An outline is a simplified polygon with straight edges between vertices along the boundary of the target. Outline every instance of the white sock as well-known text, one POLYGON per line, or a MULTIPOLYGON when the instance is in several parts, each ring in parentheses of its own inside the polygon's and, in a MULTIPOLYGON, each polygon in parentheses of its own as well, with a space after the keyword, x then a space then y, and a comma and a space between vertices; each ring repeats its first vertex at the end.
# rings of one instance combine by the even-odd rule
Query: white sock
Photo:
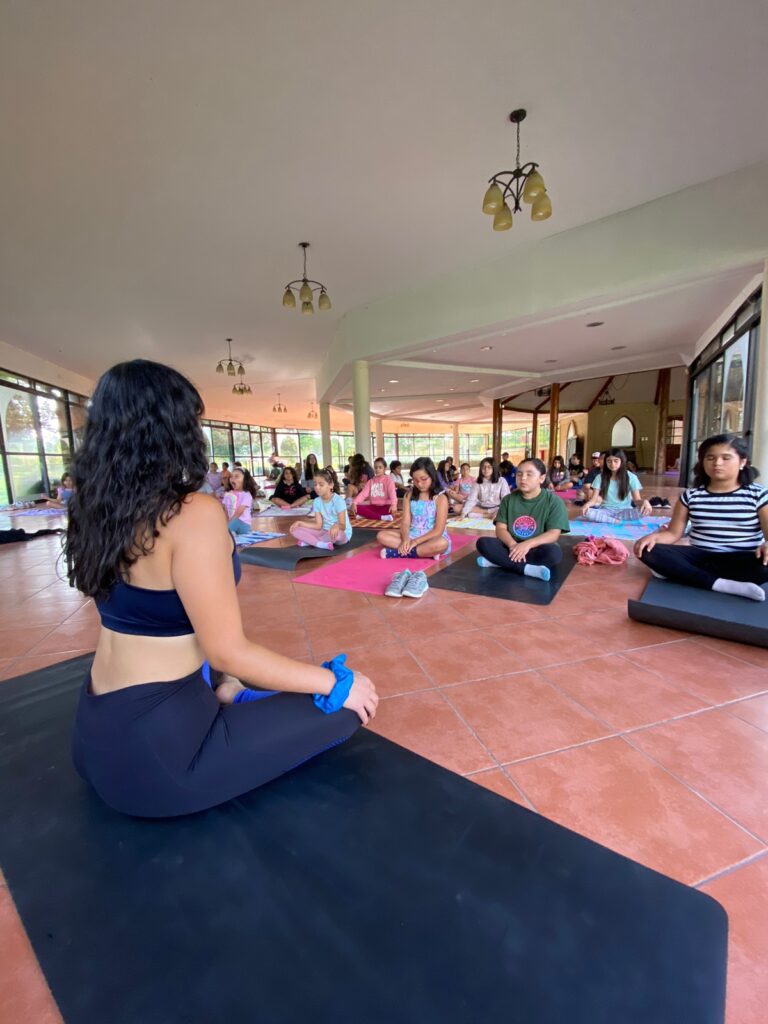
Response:
POLYGON ((763 601, 767 598, 765 592, 758 584, 747 582, 720 578, 715 581, 712 587, 713 591, 739 596, 757 601, 763 601))
POLYGON ((666 580, 668 578, 661 574, 651 569, 650 571, 655 578, 662 580, 666 580))
POLYGON ((333 542, 318 542, 316 545, 318 548, 326 550, 333 550, 334 546, 333 542))
POLYGON ((549 581, 552 576, 548 567, 541 565, 532 565, 525 562, 523 570, 523 574, 527 576, 540 579, 544 581, 549 581))
POLYGON ((391 515, 385 515, 381 516, 381 521, 393 521, 393 516, 391 515))
POLYGON ((492 562, 483 556, 477 556, 477 562, 478 566, 485 568, 494 567, 495 563, 492 562))
POLYGON ((305 547, 310 546, 307 541, 298 540, 297 542, 297 546, 301 547, 305 547))

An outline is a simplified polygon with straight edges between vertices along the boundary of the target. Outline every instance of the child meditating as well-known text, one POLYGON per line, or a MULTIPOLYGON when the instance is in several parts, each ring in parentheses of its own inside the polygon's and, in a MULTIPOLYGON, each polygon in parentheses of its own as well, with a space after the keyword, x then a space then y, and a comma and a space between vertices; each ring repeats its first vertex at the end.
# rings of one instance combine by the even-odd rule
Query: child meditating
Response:
POLYGON ((652 513, 652 507, 641 495, 642 486, 635 473, 628 470, 626 457, 624 451, 618 448, 611 448, 606 452, 603 469, 596 476, 592 482, 590 496, 583 507, 583 517, 592 521, 618 524, 623 521, 637 520, 652 513), (633 506, 633 499, 640 507, 633 506))
POLYGON ((491 458, 484 458, 480 463, 478 477, 464 506, 464 515, 468 516, 474 511, 476 515, 492 518, 497 514, 502 498, 509 493, 509 486, 505 480, 501 478, 497 467, 491 458))
POLYGON ((536 457, 521 461, 517 468, 517 489, 504 497, 495 520, 496 536, 479 538, 476 545, 479 555, 476 562, 483 568, 497 567, 506 571, 549 581, 552 569, 562 561, 562 552, 558 543, 561 534, 570 532, 568 516, 565 504, 553 491, 546 488, 547 470, 545 464, 536 457))
POLYGON ((420 457, 413 462, 410 469, 412 488, 403 501, 402 523, 399 531, 391 528, 381 530, 377 535, 377 542, 382 545, 381 558, 438 558, 442 555, 450 553, 451 545, 446 529, 448 513, 448 500, 445 494, 441 494, 435 465, 429 457, 420 457))
POLYGON ((337 476, 331 467, 314 471, 313 486, 317 497, 312 501, 313 522, 292 523, 289 531, 295 538, 299 546, 311 546, 328 550, 344 545, 351 539, 352 531, 345 500, 341 495, 337 476))
POLYGON ((294 467, 286 466, 282 471, 272 497, 273 504, 281 508, 293 508, 302 506, 310 500, 306 490, 301 486, 298 475, 294 467))
POLYGON ((387 473, 387 462, 380 457, 375 459, 373 466, 374 477, 366 482, 352 500, 352 508, 355 515, 371 520, 391 521, 397 509, 398 498, 394 481, 387 473))
POLYGON ((761 601, 766 599, 765 585, 768 581, 768 489, 755 483, 756 471, 749 465, 747 445, 743 439, 730 434, 718 434, 707 439, 700 445, 693 477, 693 487, 686 489, 677 502, 668 528, 641 538, 635 545, 634 552, 656 575, 681 584, 761 601), (690 522, 689 546, 677 545, 690 522))
POLYGON ((469 463, 462 463, 460 467, 460 475, 448 491, 449 500, 458 508, 462 508, 466 503, 476 482, 474 477, 471 474, 471 468, 469 463))
POLYGON ((250 533, 252 526, 252 505, 257 490, 255 482, 247 470, 235 468, 230 472, 226 490, 221 500, 227 516, 228 529, 234 534, 241 534, 250 533))

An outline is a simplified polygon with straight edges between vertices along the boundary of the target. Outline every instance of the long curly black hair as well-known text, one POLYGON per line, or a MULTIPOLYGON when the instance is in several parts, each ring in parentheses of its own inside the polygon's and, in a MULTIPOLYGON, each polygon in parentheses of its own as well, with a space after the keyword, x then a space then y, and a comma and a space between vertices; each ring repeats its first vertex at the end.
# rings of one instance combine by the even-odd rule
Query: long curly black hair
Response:
POLYGON ((176 370, 158 363, 139 359, 112 366, 98 381, 89 406, 83 442, 73 463, 74 491, 68 506, 69 524, 64 548, 70 584, 89 596, 104 596, 115 582, 122 579, 138 558, 151 552, 159 529, 179 512, 184 498, 201 488, 209 465, 200 420, 205 407, 196 388, 176 370))

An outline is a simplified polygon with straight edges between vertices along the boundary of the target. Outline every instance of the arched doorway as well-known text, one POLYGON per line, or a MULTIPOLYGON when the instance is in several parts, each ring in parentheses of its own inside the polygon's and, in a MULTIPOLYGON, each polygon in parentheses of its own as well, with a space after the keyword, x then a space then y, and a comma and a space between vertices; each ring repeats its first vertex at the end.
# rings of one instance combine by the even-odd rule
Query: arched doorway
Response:
POLYGON ((635 427, 632 421, 626 416, 622 416, 614 423, 611 434, 611 447, 621 448, 625 450, 632 450, 635 446, 635 427))

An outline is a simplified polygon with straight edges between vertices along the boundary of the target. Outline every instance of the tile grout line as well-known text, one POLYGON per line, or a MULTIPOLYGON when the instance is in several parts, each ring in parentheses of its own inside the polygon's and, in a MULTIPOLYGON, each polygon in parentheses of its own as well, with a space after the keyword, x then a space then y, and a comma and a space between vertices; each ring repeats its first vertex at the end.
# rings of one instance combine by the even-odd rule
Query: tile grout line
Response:
POLYGON ((741 869, 749 866, 753 863, 762 859, 768 856, 768 845, 762 849, 743 859, 695 883, 692 887, 699 890, 703 887, 730 875, 741 869))
POLYGON ((762 847, 766 847, 768 842, 722 808, 711 799, 702 793, 691 784, 687 782, 671 769, 667 767, 656 758, 631 742, 631 738, 622 735, 621 739, 631 748, 658 767, 701 800, 747 835, 759 842, 762 847))

